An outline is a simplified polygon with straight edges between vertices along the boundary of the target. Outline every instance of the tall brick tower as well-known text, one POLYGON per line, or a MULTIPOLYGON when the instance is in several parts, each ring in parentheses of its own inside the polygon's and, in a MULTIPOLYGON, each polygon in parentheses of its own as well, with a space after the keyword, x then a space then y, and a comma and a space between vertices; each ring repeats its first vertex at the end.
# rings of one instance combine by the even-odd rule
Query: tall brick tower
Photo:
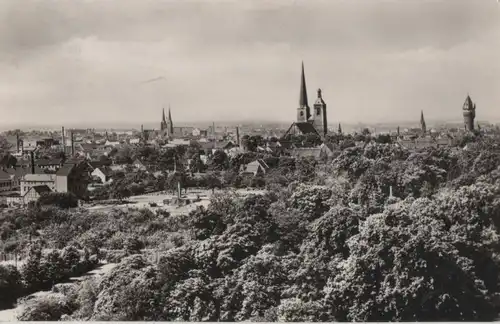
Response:
POLYGON ((464 126, 467 131, 473 131, 474 129, 474 124, 476 105, 472 101, 469 95, 467 95, 467 97, 463 106, 464 126))
POLYGON ((314 109, 312 118, 313 124, 316 129, 320 135, 326 136, 328 131, 327 124, 327 117, 326 104, 322 97, 322 93, 321 89, 317 89, 317 98, 314 104, 314 109))

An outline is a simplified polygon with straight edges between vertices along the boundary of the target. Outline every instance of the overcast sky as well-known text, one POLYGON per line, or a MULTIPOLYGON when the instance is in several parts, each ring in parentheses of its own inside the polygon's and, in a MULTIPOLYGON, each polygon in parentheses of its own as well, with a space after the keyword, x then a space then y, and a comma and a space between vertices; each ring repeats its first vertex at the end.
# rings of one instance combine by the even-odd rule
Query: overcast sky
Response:
POLYGON ((130 122, 138 124, 160 120, 162 107, 171 104, 174 121, 201 121, 252 120, 291 121, 295 119, 299 96, 300 64, 304 60, 310 106, 315 101, 317 87, 321 88, 328 107, 329 123, 419 120, 422 108, 427 119, 461 120, 461 106, 468 92, 477 104, 477 119, 500 118, 500 4, 495 0, 306 0, 286 1, 276 0, 234 1, 86 0, 56 1, 0 0, 0 107, 3 123, 36 123, 55 124, 69 122, 130 122))

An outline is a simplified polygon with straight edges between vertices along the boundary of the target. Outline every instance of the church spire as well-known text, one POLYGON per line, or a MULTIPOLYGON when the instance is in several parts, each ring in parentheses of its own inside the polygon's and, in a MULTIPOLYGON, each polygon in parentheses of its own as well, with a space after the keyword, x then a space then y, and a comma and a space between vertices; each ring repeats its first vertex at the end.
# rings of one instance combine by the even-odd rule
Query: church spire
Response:
POLYGON ((163 106, 162 115, 162 122, 165 122, 166 121, 165 116, 165 110, 163 106))
POLYGON ((302 108, 306 108, 306 117, 307 121, 309 119, 311 115, 310 113, 310 109, 308 105, 307 91, 306 86, 305 76, 304 69, 304 64, 302 61, 301 80, 300 90, 299 107, 302 108))
POLYGON ((421 117, 420 121, 422 133, 425 134, 426 132, 426 125, 424 117, 423 110, 421 112, 421 117))

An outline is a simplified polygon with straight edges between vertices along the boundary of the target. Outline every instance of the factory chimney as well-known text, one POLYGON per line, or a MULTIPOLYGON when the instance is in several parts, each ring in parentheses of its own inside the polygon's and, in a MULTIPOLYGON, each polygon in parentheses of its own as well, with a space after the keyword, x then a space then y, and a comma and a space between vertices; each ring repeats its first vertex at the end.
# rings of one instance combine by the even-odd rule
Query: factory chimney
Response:
POLYGON ((74 155, 74 134, 72 130, 71 132, 71 154, 73 158, 74 155))
POLYGON ((65 130, 63 126, 62 129, 62 148, 63 154, 67 153, 65 151, 66 142, 65 144, 65 130))
POLYGON ((31 168, 31 173, 34 174, 35 174, 35 163, 34 152, 32 151, 30 152, 31 168))
POLYGON ((19 132, 16 132, 16 144, 17 152, 18 154, 20 150, 19 143, 20 139, 19 138, 19 132))
POLYGON ((236 132, 237 146, 240 147, 240 140, 239 127, 236 127, 236 132))

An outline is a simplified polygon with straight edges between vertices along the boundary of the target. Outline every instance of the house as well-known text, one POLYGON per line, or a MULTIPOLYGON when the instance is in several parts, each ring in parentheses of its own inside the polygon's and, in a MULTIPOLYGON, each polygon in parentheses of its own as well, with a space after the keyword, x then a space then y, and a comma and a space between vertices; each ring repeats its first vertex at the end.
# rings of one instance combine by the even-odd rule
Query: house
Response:
POLYGON ((240 154, 246 153, 244 152, 246 151, 242 148, 238 146, 237 146, 228 150, 227 154, 232 158, 240 154))
POLYGON ((89 180, 88 177, 90 169, 88 163, 82 163, 72 164, 66 163, 57 171, 56 176, 55 182, 56 192, 70 192, 74 194, 78 197, 82 196, 85 194, 89 180))
POLYGON ((24 203, 25 204, 27 204, 33 201, 38 201, 38 200, 41 196, 41 195, 52 192, 52 190, 46 185, 38 185, 40 186, 35 186, 30 188, 23 197, 24 203))
POLYGON ((40 159, 35 162, 35 165, 39 167, 40 169, 49 171, 54 172, 55 172, 61 167, 63 163, 62 159, 58 158, 60 159, 40 159))
POLYGON ((93 170, 91 174, 92 177, 96 177, 100 179, 103 184, 108 182, 110 179, 111 172, 112 172, 110 168, 104 167, 98 167, 93 170))
POLYGON ((87 186, 86 181, 86 172, 85 163, 73 164, 66 163, 54 174, 37 174, 30 173, 23 176, 20 181, 21 196, 23 196, 33 187, 46 185, 51 191, 63 193, 72 192, 79 197, 86 189, 87 186))
POLYGON ((0 192, 9 191, 12 189, 12 180, 10 174, 8 173, 4 170, 0 169, 0 192))
POLYGON ((19 193, 14 193, 3 197, 6 204, 10 207, 19 206, 24 204, 24 201, 23 196, 20 196, 19 193))
POLYGON ((9 168, 5 170, 10 176, 12 189, 19 189, 20 185, 20 182, 23 176, 27 174, 30 171, 26 168, 18 167, 14 168, 9 168))
POLYGON ((104 145, 105 146, 112 147, 116 147, 120 145, 120 142, 116 141, 111 141, 107 140, 104 145))
POLYGON ((140 138, 131 138, 129 141, 130 144, 139 144, 141 140, 140 138))
POLYGON ((247 164, 240 167, 240 174, 244 176, 249 175, 251 176, 264 175, 269 168, 270 167, 266 164, 264 160, 260 159, 259 159, 247 164))
POLYGON ((31 174, 31 173, 23 176, 20 182, 21 196, 24 196, 32 187, 45 185, 53 191, 57 190, 56 189, 56 174, 31 174))
POLYGON ((136 169, 144 171, 147 170, 146 166, 138 159, 136 159, 133 164, 133 165, 136 169))
POLYGON ((304 158, 311 157, 317 160, 323 159, 328 157, 327 150, 321 147, 316 147, 314 148, 295 148, 290 151, 291 156, 292 156, 296 158, 304 158))

